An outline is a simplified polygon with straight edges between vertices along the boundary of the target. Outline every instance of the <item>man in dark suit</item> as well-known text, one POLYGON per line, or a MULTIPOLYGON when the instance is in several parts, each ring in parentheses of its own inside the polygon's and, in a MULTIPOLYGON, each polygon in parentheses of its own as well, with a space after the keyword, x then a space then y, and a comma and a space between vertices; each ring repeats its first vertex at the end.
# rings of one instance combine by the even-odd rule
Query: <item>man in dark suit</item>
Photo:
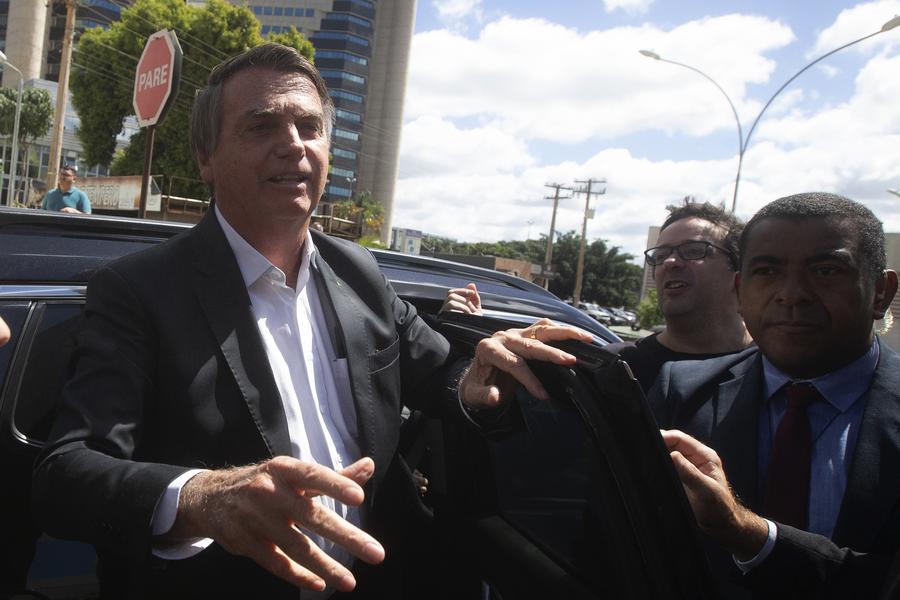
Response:
POLYGON ((866 207, 837 195, 814 193, 785 197, 764 207, 749 221, 741 237, 741 271, 735 276, 743 318, 759 349, 701 362, 671 363, 664 367, 649 400, 663 433, 701 529, 728 551, 742 572, 741 583, 763 597, 875 597, 891 556, 900 544, 900 357, 875 337, 872 322, 883 317, 897 291, 897 274, 886 268, 883 233, 880 223, 866 207))
POLYGON ((547 395, 525 365, 526 358, 572 364, 574 357, 543 344, 542 340, 585 339, 586 334, 544 322, 482 341, 466 374, 458 370, 447 341, 428 327, 392 290, 366 249, 309 231, 310 217, 325 187, 334 108, 319 72, 293 49, 269 43, 218 65, 195 101, 191 137, 203 178, 215 194, 215 208, 194 229, 148 251, 125 258, 97 272, 90 282, 74 368, 48 445, 35 465, 34 509, 50 534, 93 542, 99 553, 102 594, 112 597, 298 597, 298 586, 315 598, 355 589, 369 597, 394 597, 405 541, 411 535, 408 510, 417 492, 397 454, 401 402, 464 419, 498 409, 516 379, 537 395, 547 395))

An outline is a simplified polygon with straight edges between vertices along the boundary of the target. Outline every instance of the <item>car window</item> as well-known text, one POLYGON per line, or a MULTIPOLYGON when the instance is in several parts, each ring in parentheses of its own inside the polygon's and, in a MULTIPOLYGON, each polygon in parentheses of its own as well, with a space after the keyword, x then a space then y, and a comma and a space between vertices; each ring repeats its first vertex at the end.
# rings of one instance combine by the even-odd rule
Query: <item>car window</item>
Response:
POLYGON ((581 384, 574 375, 561 369, 544 369, 541 379, 551 396, 551 401, 539 400, 521 388, 516 393, 522 421, 517 430, 489 442, 488 446, 498 506, 497 512, 596 592, 623 594, 627 597, 644 597, 643 585, 632 576, 641 563, 640 552, 613 472, 573 399, 581 384))
POLYGON ((20 434, 33 441, 43 442, 49 432, 54 408, 69 372, 69 364, 74 348, 74 331, 80 319, 83 304, 67 302, 63 303, 47 303, 39 305, 33 313, 33 318, 37 319, 35 334, 31 339, 24 364, 17 366, 21 374, 14 406, 13 425, 20 434))
POLYGON ((12 302, 8 303, 0 303, 0 316, 8 325, 11 333, 11 337, 8 343, 0 349, 0 392, 4 388, 12 357, 14 348, 18 342, 25 322, 30 303, 26 302, 12 302))

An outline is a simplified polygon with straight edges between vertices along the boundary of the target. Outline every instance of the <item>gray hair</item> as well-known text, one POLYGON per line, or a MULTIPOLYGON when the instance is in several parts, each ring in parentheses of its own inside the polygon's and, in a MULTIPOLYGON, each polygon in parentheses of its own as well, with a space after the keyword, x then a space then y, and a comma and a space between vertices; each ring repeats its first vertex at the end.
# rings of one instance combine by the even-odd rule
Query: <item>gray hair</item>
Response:
POLYGON ((211 71, 205 87, 197 91, 193 106, 190 125, 191 141, 191 148, 194 158, 199 162, 205 162, 216 148, 223 118, 223 88, 226 81, 239 72, 249 68, 258 67, 273 69, 279 72, 299 74, 309 79, 315 87, 323 107, 325 135, 330 140, 335 117, 335 108, 323 78, 313 64, 295 49, 281 44, 268 43, 250 49, 219 64, 211 71))

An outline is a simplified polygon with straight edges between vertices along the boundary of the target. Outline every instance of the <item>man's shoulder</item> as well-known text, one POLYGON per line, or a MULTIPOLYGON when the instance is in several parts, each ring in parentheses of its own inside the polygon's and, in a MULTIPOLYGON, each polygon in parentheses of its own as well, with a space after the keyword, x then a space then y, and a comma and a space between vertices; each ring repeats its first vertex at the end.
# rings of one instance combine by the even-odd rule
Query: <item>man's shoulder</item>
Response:
POLYGON ((668 362, 664 365, 660 373, 658 381, 661 390, 679 390, 679 395, 689 397, 705 386, 715 381, 723 381, 742 377, 759 360, 760 354, 757 347, 753 346, 736 353, 700 360, 688 360, 668 362))
POLYGON ((751 346, 740 351, 709 358, 694 360, 686 360, 674 361, 667 363, 664 369, 669 372, 671 377, 686 377, 693 372, 695 377, 704 374, 714 374, 727 371, 740 371, 741 367, 749 365, 759 354, 759 349, 755 346, 751 346))

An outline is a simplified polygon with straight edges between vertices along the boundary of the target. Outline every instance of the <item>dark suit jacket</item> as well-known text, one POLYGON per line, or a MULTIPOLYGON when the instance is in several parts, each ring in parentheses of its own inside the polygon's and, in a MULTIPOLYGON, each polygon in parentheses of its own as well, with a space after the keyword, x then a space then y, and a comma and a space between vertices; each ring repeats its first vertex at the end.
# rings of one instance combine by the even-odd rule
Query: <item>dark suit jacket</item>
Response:
MULTIPOLYGON (((212 212, 198 226, 168 242, 113 263, 94 274, 88 287, 84 329, 80 332, 74 366, 50 440, 35 466, 34 509, 50 535, 92 542, 98 549, 104 594, 115 596, 198 596, 297 597, 297 591, 281 584, 248 560, 227 554, 215 544, 192 559, 165 562, 151 556, 150 523, 157 501, 169 482, 187 469, 243 465, 290 453, 288 430, 279 395, 251 309, 250 301, 235 258, 212 212)), ((376 472, 365 488, 369 530, 384 540, 388 554, 397 555, 407 530, 399 526, 415 490, 396 459, 401 401, 417 407, 449 400, 444 372, 450 362, 449 343, 425 324, 412 306, 398 298, 366 249, 313 232, 318 252, 313 268, 337 355, 347 357, 363 453, 374 458, 376 472)))
MULTIPOLYGON (((777 542, 771 555, 756 569, 742 579, 742 583, 768 597, 779 594, 789 597, 875 597, 890 557, 900 546, 900 357, 880 341, 880 357, 871 386, 865 398, 865 406, 847 485, 832 540, 779 524, 777 542)), ((722 459, 725 471, 734 491, 747 506, 758 513, 761 509, 757 463, 758 419, 764 386, 761 354, 755 347, 735 355, 703 361, 668 363, 647 398, 661 428, 683 430, 716 450, 722 459)), ((717 571, 730 563, 730 555, 711 558, 717 571)))

